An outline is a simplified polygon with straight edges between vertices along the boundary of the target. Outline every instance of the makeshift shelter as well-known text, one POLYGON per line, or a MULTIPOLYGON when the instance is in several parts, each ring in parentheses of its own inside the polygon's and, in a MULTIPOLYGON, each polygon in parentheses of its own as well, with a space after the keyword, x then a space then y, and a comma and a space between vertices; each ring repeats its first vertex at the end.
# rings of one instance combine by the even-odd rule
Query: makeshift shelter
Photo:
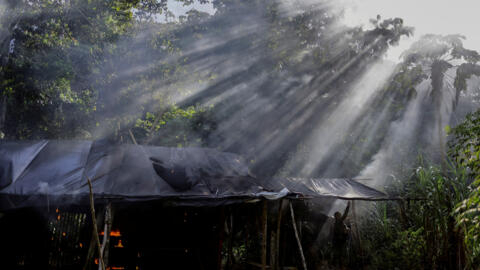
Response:
POLYGON ((154 266, 165 266, 161 269, 219 269, 224 265, 222 253, 226 255, 227 265, 231 265, 235 233, 252 215, 262 236, 258 266, 265 268, 267 263, 267 239, 270 239, 270 263, 273 269, 279 267, 279 237, 282 214, 288 207, 284 200, 332 197, 346 199, 382 200, 387 198, 385 194, 349 179, 258 179, 250 174, 248 168, 238 155, 202 148, 172 148, 126 144, 113 144, 107 141, 54 141, 41 140, 37 141, 0 141, 0 212, 4 214, 0 221, 0 230, 5 234, 12 248, 5 255, 9 269, 39 268, 58 269, 85 269, 93 266, 96 251, 91 227, 90 198, 95 200, 98 230, 101 234, 104 257, 111 262, 111 269, 149 269, 154 266), (270 237, 267 228, 270 216, 274 216, 271 220, 277 222, 275 234, 270 237), (32 232, 29 225, 42 223, 46 226, 39 226, 32 232), (34 247, 40 248, 42 252, 36 252, 34 247), (90 192, 88 181, 92 184, 90 192), (106 256, 110 250, 111 257, 106 256))

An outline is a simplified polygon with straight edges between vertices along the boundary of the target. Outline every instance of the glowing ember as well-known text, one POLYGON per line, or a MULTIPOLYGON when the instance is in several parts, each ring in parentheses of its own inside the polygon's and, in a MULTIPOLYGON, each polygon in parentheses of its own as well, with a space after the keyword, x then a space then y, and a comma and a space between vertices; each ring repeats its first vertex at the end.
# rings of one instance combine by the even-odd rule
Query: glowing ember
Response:
POLYGON ((124 247, 122 243, 122 241, 123 240, 119 239, 118 244, 113 247, 118 248, 123 248, 124 247))
MULTIPOLYGON (((120 231, 118 230, 113 230, 110 232, 110 236, 116 237, 120 237, 121 235, 120 231)), ((103 236, 104 234, 104 232, 102 231, 98 234, 103 236)))

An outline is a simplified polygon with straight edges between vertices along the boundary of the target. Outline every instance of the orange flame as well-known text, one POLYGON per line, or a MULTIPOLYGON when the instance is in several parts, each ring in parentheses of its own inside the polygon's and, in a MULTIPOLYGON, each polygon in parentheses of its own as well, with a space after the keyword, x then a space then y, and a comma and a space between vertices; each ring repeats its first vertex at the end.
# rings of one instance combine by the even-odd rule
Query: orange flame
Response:
MULTIPOLYGON (((121 235, 120 231, 118 230, 113 230, 110 232, 110 236, 116 237, 120 237, 121 235)), ((101 231, 99 235, 103 235, 102 236, 104 235, 104 231, 101 231)))
POLYGON ((123 243, 122 245, 122 241, 123 240, 119 239, 118 244, 113 247, 118 248, 124 248, 123 243))

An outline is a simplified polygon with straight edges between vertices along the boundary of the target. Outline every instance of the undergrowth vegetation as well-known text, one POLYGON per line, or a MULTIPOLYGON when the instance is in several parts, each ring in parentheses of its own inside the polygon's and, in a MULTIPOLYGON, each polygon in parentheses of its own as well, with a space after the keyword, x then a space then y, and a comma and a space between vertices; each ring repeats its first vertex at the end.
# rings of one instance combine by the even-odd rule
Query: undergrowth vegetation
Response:
POLYGON ((480 208, 479 145, 480 111, 468 116, 464 123, 452 130, 449 151, 449 161, 439 165, 432 164, 420 159, 417 168, 406 177, 406 181, 399 181, 394 185, 390 185, 387 192, 391 196, 404 199, 398 201, 380 202, 375 204, 374 211, 363 217, 362 224, 363 247, 368 255, 368 264, 374 269, 479 269, 480 261, 480 208))

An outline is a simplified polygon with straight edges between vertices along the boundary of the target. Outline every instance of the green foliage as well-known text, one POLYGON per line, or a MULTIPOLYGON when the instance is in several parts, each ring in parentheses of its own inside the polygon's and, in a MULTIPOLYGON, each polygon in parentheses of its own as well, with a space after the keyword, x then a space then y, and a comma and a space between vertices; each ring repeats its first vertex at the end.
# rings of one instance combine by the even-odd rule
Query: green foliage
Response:
POLYGON ((387 91, 402 92, 406 92, 401 94, 405 96, 412 98, 416 97, 417 95, 415 87, 417 85, 425 79, 429 77, 424 73, 421 65, 401 65, 399 69, 395 74, 387 86, 387 91))
POLYGON ((464 230, 465 234, 465 242, 470 254, 470 261, 471 265, 478 265, 480 262, 480 176, 480 111, 468 115, 463 123, 454 128, 453 133, 453 137, 450 142, 451 149, 450 154, 455 160, 459 164, 465 168, 473 181, 470 186, 469 196, 463 200, 457 205, 456 212, 458 226, 464 230))
POLYGON ((458 164, 466 168, 472 177, 478 178, 480 174, 480 110, 472 114, 467 115, 465 121, 453 129, 453 136, 449 142, 450 148, 450 154, 458 164))
POLYGON ((464 238, 463 230, 455 226, 455 206, 469 195, 469 176, 463 168, 451 167, 447 170, 432 166, 419 166, 408 180, 389 187, 388 192, 392 196, 405 198, 405 201, 397 202, 381 202, 376 204, 375 210, 370 216, 365 218, 362 228, 371 256, 371 263, 374 269, 454 269, 460 260, 458 250, 462 250, 462 242, 464 238))
POLYGON ((471 190, 469 195, 467 199, 463 200, 460 204, 458 204, 456 209, 457 221, 458 227, 464 230, 465 236, 465 243, 470 256, 468 256, 470 265, 478 265, 480 262, 480 238, 479 240, 480 232, 480 179, 471 184, 471 190))
MULTIPOLYGON (((176 20, 168 9, 167 1, 138 0, 90 1, 24 0, 10 2, 1 9, 0 30, 4 39, 1 53, 2 65, 0 71, 2 90, 1 97, 6 107, 5 119, 0 119, 0 129, 7 139, 60 138, 88 139, 112 136, 115 140, 126 141, 131 130, 140 142, 173 145, 194 145, 203 144, 220 119, 213 117, 212 109, 198 111, 189 107, 197 102, 186 103, 177 108, 173 107, 176 103, 207 89, 221 88, 226 89, 234 88, 240 79, 247 82, 270 72, 272 86, 286 76, 292 76, 306 69, 308 73, 332 72, 348 64, 342 71, 346 77, 351 71, 352 82, 364 65, 377 59, 403 35, 411 35, 411 30, 399 19, 377 20, 372 31, 359 28, 345 28, 340 37, 323 38, 329 34, 328 27, 339 23, 339 18, 326 7, 314 7, 302 4, 297 13, 285 15, 280 3, 271 0, 251 1, 224 0, 211 2, 216 9, 215 16, 192 9, 176 20), (237 79, 221 77, 225 62, 235 62, 259 56, 259 60, 241 74, 226 74, 237 79), (250 16, 252 10, 262 14, 262 32, 250 31, 245 32, 243 18, 250 16), (225 40, 211 47, 197 50, 226 34, 225 40), (240 30, 236 35, 229 32, 238 25, 240 30), (164 16, 166 21, 157 19, 164 16), (9 41, 13 44, 10 52, 9 41)), ((224 108, 220 114, 224 118, 231 117, 232 113, 224 108)), ((194 1, 183 1, 183 5, 191 5, 194 1)), ((335 87, 335 80, 330 87, 335 87)))
MULTIPOLYGON (((369 230, 363 229, 362 232, 365 236, 366 247, 370 260, 369 264, 372 269, 423 269, 423 261, 425 254, 426 241, 425 240, 425 233, 423 227, 416 228, 412 227, 404 229, 399 225, 399 220, 394 217, 384 217, 380 219, 377 217, 370 217, 369 223, 364 223, 363 226, 369 226, 369 230)), ((387 207, 387 203, 380 203, 376 205, 378 211, 384 211, 387 207)), ((393 208, 396 205, 388 205, 393 208)))
POLYGON ((464 122, 450 131, 451 137, 449 143, 449 155, 452 161, 448 167, 440 168, 433 166, 421 166, 416 169, 412 177, 402 184, 391 185, 388 190, 391 195, 406 198, 415 198, 421 200, 408 202, 407 208, 403 202, 400 207, 390 202, 376 204, 376 210, 371 216, 366 218, 362 227, 367 238, 367 245, 372 253, 372 264, 375 269, 391 269, 395 267, 402 269, 452 269, 456 267, 452 263, 462 262, 462 255, 466 257, 466 269, 473 269, 480 261, 480 161, 479 157, 480 145, 480 111, 467 116, 464 122))
POLYGON ((199 146, 203 146, 208 135, 217 127, 210 114, 213 108, 195 107, 191 106, 185 109, 182 109, 176 106, 173 106, 161 114, 155 114, 147 111, 143 117, 136 120, 134 132, 139 143, 150 143, 168 146, 178 147, 199 146))
MULTIPOLYGON (((404 25, 402 18, 372 20, 372 29, 339 27, 339 18, 326 8, 301 5, 297 13, 289 13, 276 0, 214 0, 215 15, 191 10, 174 21, 166 0, 22 0, 0 5, 0 37, 5 39, 1 41, 0 101, 6 108, 5 119, 0 119, 0 139, 36 139, 36 138, 92 139, 112 136, 117 141, 130 141, 132 136, 138 143, 182 147, 211 146, 208 143, 219 122, 223 120, 231 130, 244 117, 231 117, 240 111, 243 114, 252 113, 260 118, 263 110, 281 111, 250 124, 254 133, 244 137, 250 139, 263 128, 272 134, 280 134, 292 127, 294 116, 307 123, 295 130, 295 133, 308 136, 318 121, 345 95, 344 91, 364 73, 365 67, 381 58, 388 48, 397 44, 402 36, 411 36, 413 29, 404 25), (256 99, 274 100, 273 95, 282 98, 278 104, 270 104, 275 109, 255 108, 243 113, 242 106, 256 99), (240 21, 254 12, 262 13, 262 23, 240 21), (244 94, 237 90, 239 88, 259 87, 244 94), (284 123, 271 130, 271 121, 284 123), (210 107, 210 100, 221 106, 210 107), (161 14, 167 22, 156 20, 161 14), (260 79, 268 77, 268 86, 260 79), (304 84, 305 91, 295 84, 304 84), (292 108, 302 108, 292 114, 292 108)), ((455 164, 446 171, 435 167, 419 167, 411 178, 393 191, 400 197, 422 198, 422 201, 412 201, 409 208, 402 210, 395 203, 378 203, 372 218, 365 221, 372 263, 377 269, 419 269, 431 264, 432 268, 445 266, 452 249, 451 237, 462 238, 463 233, 472 265, 477 262, 480 253, 479 235, 480 180, 479 177, 480 112, 468 116, 466 122, 452 130, 451 155, 455 164)), ((426 35, 405 54, 404 63, 398 67, 382 95, 371 107, 378 118, 363 117, 365 126, 352 127, 365 129, 369 137, 347 136, 353 143, 345 143, 345 153, 336 150, 344 170, 350 173, 349 158, 367 162, 381 144, 391 122, 401 116, 407 101, 417 96, 415 88, 422 80, 432 78, 433 94, 440 100, 445 72, 452 66, 458 66, 454 85, 458 92, 465 90, 467 81, 472 75, 480 75, 477 51, 467 50, 462 45, 462 36, 426 35), (384 116, 378 116, 378 104, 390 104, 384 116), (384 126, 379 132, 368 130, 372 126, 384 126)), ((292 152, 307 157, 312 148, 296 137, 287 138, 288 141, 272 141, 272 145, 281 145, 277 160, 290 158, 292 152)), ((273 151, 271 145, 248 145, 249 148, 273 151)), ((246 246, 241 246, 234 251, 238 256, 245 254, 246 246)), ((191 5, 194 1, 182 0, 184 5, 191 5)), ((287 175, 295 169, 294 166, 283 174, 287 175)), ((255 156, 250 159, 252 164, 257 163, 255 156)))
POLYGON ((6 100, 7 111, 6 118, 1 120, 7 138, 71 138, 88 129, 88 123, 95 121, 92 113, 96 111, 99 85, 88 78, 105 63, 100 59, 105 50, 111 48, 111 43, 131 27, 132 19, 131 8, 136 4, 131 1, 62 1, 37 0, 39 1, 19 1, 5 9, 1 22, 2 26, 8 33, 5 41, 10 43, 8 50, 1 53, 4 64, 0 73, 3 89, 8 90, 1 93, 6 100))

